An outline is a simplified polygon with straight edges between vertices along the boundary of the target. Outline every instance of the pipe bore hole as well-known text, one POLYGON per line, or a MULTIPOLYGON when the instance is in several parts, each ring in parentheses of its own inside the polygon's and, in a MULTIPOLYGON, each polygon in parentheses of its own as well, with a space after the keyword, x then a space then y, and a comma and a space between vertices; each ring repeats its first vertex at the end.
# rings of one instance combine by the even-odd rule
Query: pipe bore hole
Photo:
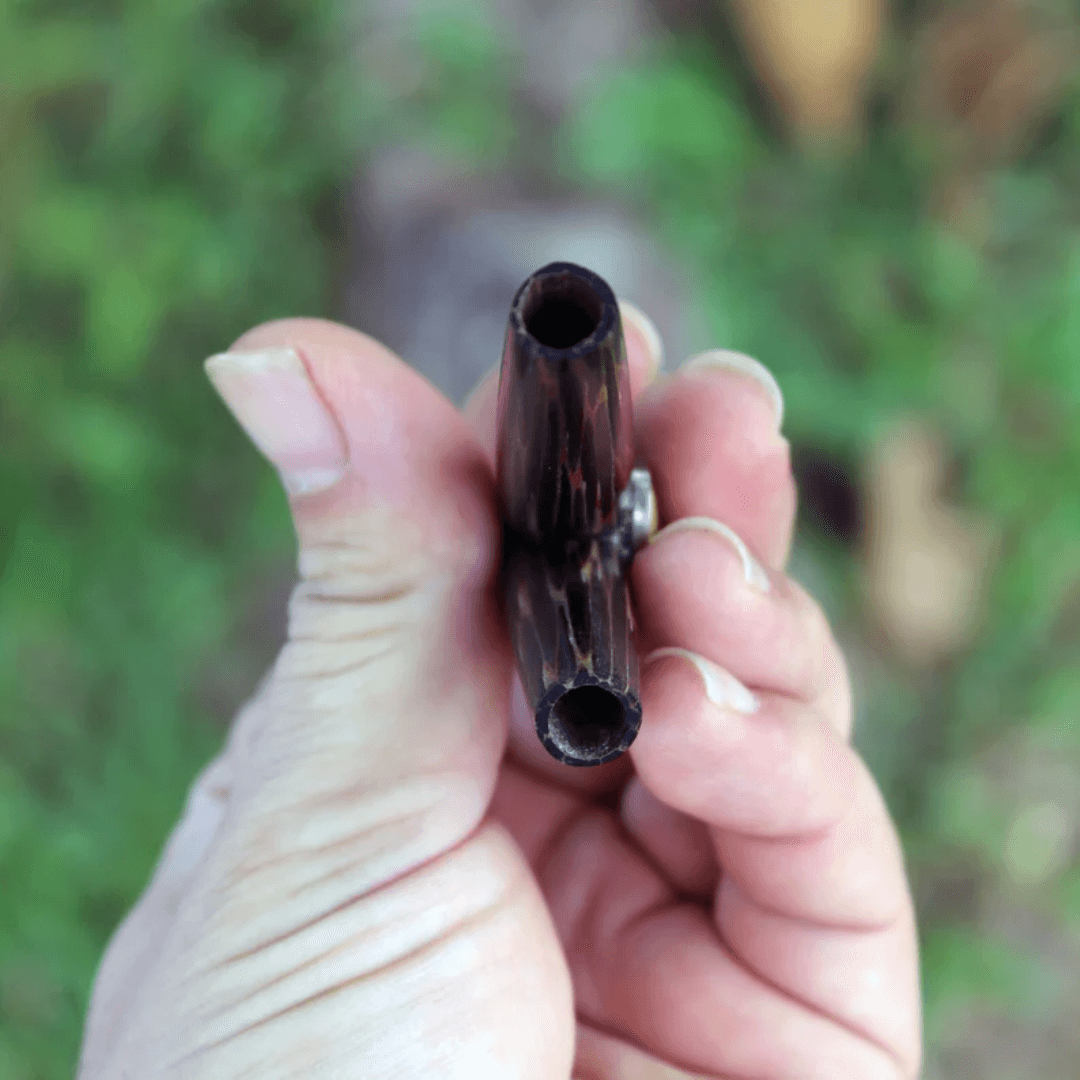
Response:
POLYGON ((556 701, 552 709, 551 735, 565 752, 583 757, 598 757, 619 745, 625 720, 625 708, 617 696, 603 689, 593 686, 585 686, 569 690, 556 701))
POLYGON ((597 328, 603 306, 589 285, 570 276, 560 276, 551 278, 539 278, 532 287, 523 311, 523 316, 527 332, 541 344, 556 349, 570 348, 586 338, 597 328))

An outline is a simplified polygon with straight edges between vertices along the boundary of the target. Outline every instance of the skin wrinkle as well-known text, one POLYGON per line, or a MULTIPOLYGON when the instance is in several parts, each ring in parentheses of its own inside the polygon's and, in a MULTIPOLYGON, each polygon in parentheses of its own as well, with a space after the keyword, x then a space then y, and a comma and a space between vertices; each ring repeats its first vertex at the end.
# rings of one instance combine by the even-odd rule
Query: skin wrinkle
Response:
POLYGON ((552 863, 559 854, 568 837, 580 822, 592 809, 587 803, 577 805, 571 804, 565 815, 561 817, 531 862, 535 876, 540 883, 545 879, 552 863))
MULTIPOLYGON (((647 1057, 659 1060, 685 1072, 695 1080, 773 1080, 761 1075, 754 1076, 747 1074, 715 1074, 708 1072, 703 1072, 690 1063, 666 1056, 661 1057, 640 1043, 629 1033, 604 1023, 602 1020, 589 1016, 580 1009, 575 1013, 578 1025, 598 1032, 623 1043, 647 1057)), ((599 1080, 619 1080, 619 1077, 603 1076, 599 1080)))
MULTIPOLYGON (((331 536, 321 540, 316 544, 309 544, 300 554, 299 562, 317 561, 317 557, 321 554, 345 553, 351 555, 365 552, 377 555, 380 549, 373 542, 365 543, 363 539, 364 534, 362 530, 357 530, 355 540, 351 535, 348 540, 336 539, 331 536)), ((303 575, 304 580, 325 575, 307 573, 303 575)))
POLYGON ((677 895, 672 891, 669 895, 665 896, 646 906, 626 919, 619 928, 620 934, 628 933, 648 920, 669 910, 681 909, 683 905, 679 901, 677 895))
MULTIPOLYGON (((289 899, 295 899, 304 893, 336 877, 343 876, 351 867, 344 867, 340 866, 320 876, 287 894, 289 899)), ((322 854, 353 844, 378 830, 374 828, 367 833, 346 838, 325 847, 318 853, 322 854)), ((426 817, 431 808, 426 808, 393 823, 397 826, 403 826, 426 817)), ((384 847, 379 849, 380 853, 386 852, 384 847)), ((387 823, 381 823, 384 829, 387 823)), ((423 830, 417 830, 418 835, 423 830)), ((367 858, 372 858, 370 852, 367 858)))
POLYGON ((729 958, 747 974, 795 1005, 815 1014, 832 1024, 846 1030, 864 1042, 885 1053, 897 1069, 898 1080, 912 1080, 908 1065, 896 1049, 890 1046, 871 1032, 844 1018, 830 1013, 807 998, 801 996, 773 980, 743 957, 722 930, 719 919, 715 919, 719 943, 729 958))
POLYGON ((907 912, 902 910, 893 915, 877 921, 861 922, 816 919, 767 905, 763 903, 744 889, 740 888, 748 903, 758 909, 762 914, 796 923, 807 928, 847 933, 855 935, 872 935, 897 929, 907 917, 907 912))
POLYGON ((350 937, 335 944, 322 952, 315 955, 298 965, 287 969, 280 974, 256 987, 247 993, 229 1003, 235 1006, 245 1003, 258 994, 288 979, 299 972, 306 970, 320 962, 340 953, 357 943, 355 937, 350 937))
MULTIPOLYGON (((541 847, 531 860, 534 873, 540 882, 544 879, 551 865, 576 827, 592 816, 613 830, 627 847, 637 856, 674 895, 681 899, 689 897, 698 905, 707 899, 711 902, 712 889, 708 894, 685 894, 679 891, 661 866, 639 843, 627 827, 616 807, 600 807, 590 802, 578 800, 575 795, 575 801, 551 831, 541 847)), ((543 779, 522 768, 528 779, 543 783, 543 779)))
MULTIPOLYGON (((701 1070, 689 1072, 667 1059, 663 1059, 621 1036, 607 1035, 613 1041, 617 1040, 627 1053, 636 1055, 640 1060, 629 1063, 633 1073, 626 1073, 627 1080, 755 1080, 748 1077, 737 1077, 733 1074, 702 1073, 701 1070), (677 1078, 672 1074, 675 1070, 680 1074, 677 1078), (657 1069, 663 1070, 662 1075, 657 1069)), ((622 1074, 597 1071, 590 1067, 585 1071, 575 1071, 571 1080, 622 1080, 622 1074)), ((599 1027, 579 1021, 578 1028, 599 1032, 599 1027)))
POLYGON ((635 774, 620 793, 617 806, 613 807, 628 844, 639 852, 653 864, 658 874, 672 886, 681 900, 698 904, 711 904, 720 880, 721 869, 712 838, 712 833, 706 824, 661 803, 635 774), (627 820, 627 789, 635 780, 643 792, 666 812, 676 814, 699 827, 701 831, 699 856, 712 881, 698 892, 685 888, 682 881, 676 881, 656 858, 644 838, 639 838, 632 830, 627 820))
MULTIPOLYGON (((329 785, 307 797, 281 799, 275 803, 272 812, 278 820, 310 822, 316 813, 345 813, 352 829, 359 826, 358 814, 382 824, 390 823, 398 812, 394 807, 404 798, 415 800, 417 789, 441 776, 443 772, 429 772, 408 776, 386 777, 380 787, 370 786, 364 779, 354 782, 350 776, 339 776, 337 784, 329 785), (388 801, 392 804, 388 815, 383 821, 377 815, 388 813, 383 807, 388 801)), ((429 811, 449 797, 473 794, 472 802, 476 802, 472 784, 442 785, 433 782, 426 785, 434 793, 424 798, 423 805, 415 808, 416 813, 429 811)), ((282 830, 265 825, 256 834, 253 844, 263 842, 263 833, 272 833, 270 846, 274 846, 282 830)), ((285 857, 304 855, 309 848, 285 853, 285 857)), ((253 827, 257 826, 259 818, 266 820, 269 816, 264 812, 255 818, 253 827)))
MULTIPOLYGON (((309 968, 318 961, 327 959, 343 951, 378 930, 377 926, 364 928, 358 933, 352 935, 298 966, 291 968, 242 997, 231 1002, 232 1007, 248 1000, 260 992, 282 982, 298 972, 309 968)), ((511 882, 507 882, 494 899, 475 914, 494 913, 513 898, 515 891, 511 882)), ((470 915, 467 920, 454 924, 460 928, 476 925, 477 919, 470 915)), ((393 965, 382 965, 372 971, 388 970, 393 965)), ((368 897, 362 896, 357 898, 358 902, 368 897)), ((448 938, 445 933, 439 937, 448 938)))
POLYGON ((207 1053, 284 1016, 297 1011, 313 1003, 345 990, 358 983, 396 970, 452 941, 458 934, 470 932, 487 919, 498 913, 506 904, 506 893, 500 895, 495 903, 457 924, 435 938, 397 957, 393 960, 376 968, 363 971, 342 982, 322 990, 243 1027, 232 1033, 204 1046, 195 1048, 170 1067, 179 1068, 201 1055, 207 1053))
POLYGON ((206 974, 218 974, 234 964, 256 955, 301 933, 317 925, 325 919, 346 910, 371 893, 365 893, 358 896, 350 897, 312 918, 284 932, 232 956, 216 962, 210 966, 193 973, 190 977, 193 980, 201 978, 206 974))
MULTIPOLYGON (((727 828, 715 839, 717 858, 722 860, 724 852, 724 834, 738 841, 748 841, 755 844, 778 845, 805 845, 826 844, 832 839, 832 835, 843 828, 858 810, 858 789, 856 784, 845 789, 850 799, 839 812, 836 820, 802 832, 783 835, 758 835, 727 828)), ((797 920, 810 925, 819 925, 826 929, 842 929, 857 930, 864 927, 870 931, 888 924, 895 925, 909 916, 910 910, 905 889, 901 886, 897 889, 896 910, 888 915, 866 920, 862 926, 843 922, 832 923, 778 910, 773 913, 790 920, 797 920)), ((758 904, 757 889, 753 881, 739 880, 742 875, 736 875, 741 892, 750 900, 758 904)), ((865 785, 868 775, 864 770, 859 782, 865 785)), ((735 856, 735 861, 742 862, 742 858, 735 856)), ((879 801, 874 798, 875 809, 879 801)), ((884 887, 890 888, 887 880, 884 887)), ((855 753, 848 748, 846 752, 855 753)), ((895 844, 895 837, 890 843, 895 844)))
MULTIPOLYGON (((845 1030, 869 1049, 882 1053, 897 1070, 897 1080, 913 1080, 895 1052, 842 1019, 831 1014, 809 1001, 800 998, 758 971, 744 961, 721 932, 716 920, 705 915, 718 949, 728 962, 766 990, 771 992, 785 1004, 812 1014, 824 1020, 831 1025, 845 1030)), ((669 908, 674 909, 676 905, 671 904, 666 907, 658 907, 654 914, 658 914, 669 908)))
POLYGON ((359 595, 347 594, 330 594, 300 589, 294 599, 295 604, 309 602, 313 604, 325 603, 331 605, 354 605, 363 606, 390 603, 405 599, 418 590, 416 585, 405 585, 392 588, 383 593, 359 595))
POLYGON ((328 637, 320 637, 308 631, 290 635, 290 643, 309 645, 354 644, 384 635, 397 637, 413 628, 405 622, 385 625, 374 626, 368 629, 351 632, 336 633, 328 637))
POLYGON ((343 626, 342 633, 350 633, 356 623, 368 620, 387 621, 392 619, 400 623, 419 626, 431 622, 434 613, 439 611, 442 601, 437 600, 436 583, 430 583, 426 586, 397 586, 381 594, 355 591, 356 587, 338 594, 310 592, 302 585, 297 587, 289 603, 289 639, 294 640, 309 632, 308 623, 317 629, 322 626, 327 634, 337 633, 336 627, 343 626))
MULTIPOLYGON (((374 823, 367 829, 357 833, 351 833, 339 839, 317 847, 295 852, 287 852, 264 861, 253 867, 243 869, 243 877, 252 877, 300 859, 316 859, 338 850, 352 846, 363 847, 363 841, 381 831, 387 831, 424 817, 430 813, 430 807, 423 807, 410 814, 391 822, 383 821, 374 823)), ((333 870, 301 885, 285 895, 285 899, 292 900, 327 880, 345 873, 346 867, 340 866, 333 870)))
MULTIPOLYGON (((368 850, 364 860, 369 863, 379 854, 401 849, 404 829, 411 822, 427 820, 440 799, 434 799, 408 813, 388 820, 376 820, 360 833, 352 833, 318 847, 287 852, 278 858, 267 860, 252 868, 240 867, 235 874, 239 879, 248 879, 268 868, 287 864, 292 861, 303 862, 318 861, 319 855, 351 846, 363 847, 364 841, 387 832, 393 837, 393 843, 382 843, 376 851, 368 850)), ((366 887, 360 896, 374 894, 403 875, 416 873, 438 856, 434 855, 410 865, 383 881, 377 881, 366 887)), ((317 879, 308 881, 298 889, 285 895, 282 900, 293 901, 302 893, 312 890, 322 882, 344 875, 355 865, 351 862, 317 879)), ((455 844, 442 852, 448 854, 460 847, 479 832, 484 820, 482 815, 455 844)), ((409 835, 415 840, 423 836, 423 827, 409 830, 409 835)))
POLYGON ((571 930, 563 941, 574 989, 574 1001, 577 1006, 586 995, 593 1001, 602 1000, 604 995, 599 991, 595 978, 591 978, 592 972, 589 960, 593 954, 592 949, 593 939, 584 936, 585 929, 596 924, 601 920, 598 913, 603 890, 594 886, 587 894, 584 902, 579 908, 573 921, 571 930), (582 982, 587 983, 589 995, 578 993, 582 982))
MULTIPOLYGON (((378 788, 366 786, 366 780, 353 786, 322 791, 292 805, 291 810, 303 814, 309 814, 315 811, 342 810, 355 814, 359 803, 366 799, 369 804, 377 804, 377 799, 397 794, 400 787, 405 784, 416 787, 425 781, 433 781, 444 774, 435 772, 385 778, 382 786, 378 788)), ((446 794, 446 790, 440 789, 438 798, 415 809, 417 813, 429 812, 446 794)))
MULTIPOLYGON (((379 810, 379 802, 387 797, 400 799, 403 793, 391 783, 379 793, 363 787, 343 789, 332 797, 326 793, 279 809, 278 814, 304 818, 317 810, 334 811, 336 806, 353 814, 363 807, 366 800, 368 814, 379 810)), ((423 804, 402 815, 396 812, 388 819, 380 819, 377 814, 367 833, 373 833, 379 828, 391 828, 397 824, 427 815, 447 797, 451 787, 435 783, 432 787, 434 794, 423 800, 423 804)), ((232 872, 241 880, 246 880, 266 868, 305 858, 312 853, 318 852, 322 846, 311 848, 287 851, 283 854, 251 866, 240 864, 232 872)), ((482 808, 459 839, 443 850, 442 854, 449 854, 474 836, 485 820, 482 808)), ((407 867, 391 877, 369 888, 366 893, 374 893, 404 875, 412 873, 437 858, 437 854, 407 867)), ((329 847, 354 841, 364 834, 349 833, 338 841, 332 841, 329 847)), ((407 788, 415 789, 424 778, 419 775, 408 778, 407 788)), ((272 830, 275 836, 281 836, 281 827, 272 830)), ((257 831, 252 842, 258 843, 261 833, 257 831)), ((437 778, 440 773, 433 773, 429 779, 437 778)), ((263 826, 261 832, 266 832, 267 826, 263 826)))
POLYGON ((297 672, 282 671, 280 678, 282 682, 308 682, 312 680, 330 680, 342 678, 348 675, 354 675, 370 665, 397 651, 397 644, 392 640, 386 643, 385 647, 378 651, 336 668, 319 668, 297 672))
MULTIPOLYGON (((792 733, 798 733, 804 745, 815 730, 835 737, 835 728, 813 710, 811 715, 805 715, 802 711, 795 714, 795 718, 771 726, 768 734, 785 761, 783 767, 784 776, 797 776, 801 768, 790 768, 794 761, 792 733)), ((724 824, 722 832, 753 838, 779 838, 799 836, 827 830, 843 819, 854 793, 850 786, 841 790, 847 801, 836 808, 826 821, 802 832, 778 831, 774 828, 760 832, 724 824)), ((686 800, 678 798, 679 791, 671 789, 670 784, 664 790, 669 805, 708 823, 710 803, 699 797, 693 806, 686 805, 686 800)), ((789 695, 768 693, 754 688, 763 703, 763 710, 750 719, 753 724, 769 713, 770 699, 776 698, 799 706, 801 710, 808 709, 806 703, 796 700, 789 695)), ((737 746, 724 750, 725 759, 739 750, 737 746)), ((820 817, 821 796, 816 796, 815 808, 820 817)), ((728 777, 728 790, 735 788, 735 777, 728 777)), ((848 749, 847 744, 843 743, 834 750, 848 749)), ((703 686, 698 691, 704 700, 705 694, 703 686)), ((829 799, 834 799, 835 791, 830 789, 829 799)), ((670 753, 670 749, 665 747, 664 754, 670 753)), ((744 779, 743 787, 748 788, 744 779)))
MULTIPOLYGON (((421 591, 435 580, 457 577, 457 564, 463 554, 460 550, 446 551, 441 541, 416 536, 408 521, 399 514, 375 514, 370 512, 360 520, 348 522, 348 531, 358 540, 338 540, 325 536, 305 536, 297 558, 298 593, 319 591, 318 586, 338 585, 331 598, 350 595, 349 586, 360 583, 370 586, 380 582, 385 593, 421 591), (366 543, 360 538, 366 534, 374 539, 366 543), (406 537, 411 537, 406 550, 402 550, 406 537)), ((322 520, 307 523, 306 532, 322 531, 344 525, 322 520)), ((468 564, 482 556, 483 552, 473 552, 468 564)))
POLYGON ((355 572, 366 576, 379 577, 380 573, 404 576, 402 568, 377 545, 373 543, 365 544, 361 538, 362 531, 357 529, 357 540, 347 541, 324 539, 301 550, 297 561, 300 584, 320 584, 340 580, 343 562, 346 567, 356 561, 361 568, 355 572), (363 555, 379 561, 375 566, 364 566, 363 555))
MULTIPOLYGON (((733 962, 742 968, 746 973, 792 1001, 816 1013, 826 1020, 836 1023, 885 1051, 903 1067, 904 1063, 898 1052, 857 1025, 843 1021, 771 980, 745 959, 724 935, 722 929, 717 925, 717 942, 733 962)), ((614 936, 621 937, 633 930, 637 926, 666 911, 681 908, 683 904, 677 895, 655 902, 629 918, 621 925, 614 936)))
MULTIPOLYGON (((574 921, 572 930, 567 934, 567 951, 582 956, 603 955, 625 936, 626 929, 642 917, 641 911, 628 913, 617 923, 606 927, 603 917, 607 890, 607 880, 597 877, 574 921), (596 943, 597 949, 583 947, 585 942, 596 943)), ((644 854, 631 847, 631 853, 651 872, 662 894, 653 901, 646 892, 644 900, 644 912, 661 910, 675 903, 675 891, 644 854)), ((582 815, 577 825, 607 829, 610 834, 617 835, 620 831, 616 816, 608 811, 582 815)), ((567 831, 563 841, 568 843, 573 829, 567 831)), ((590 983, 595 991, 597 979, 590 978, 590 983)))
MULTIPOLYGON (((741 894, 752 904, 765 914, 785 919, 805 926, 834 931, 871 934, 895 928, 908 917, 909 909, 903 899, 898 900, 897 912, 879 919, 857 922, 820 920, 765 904, 747 887, 746 883, 737 879, 741 894)), ((742 836, 756 843, 781 845, 788 844, 815 843, 826 838, 832 830, 839 827, 839 822, 802 836, 742 836)))
POLYGON ((288 637, 291 644, 309 635, 332 639, 336 635, 354 634, 370 625, 386 625, 421 626, 433 622, 432 607, 437 611, 438 605, 431 592, 412 589, 397 590, 392 598, 377 596, 373 598, 347 593, 337 594, 309 593, 300 586, 294 593, 288 605, 288 637))
POLYGON ((636 839, 630 831, 619 809, 615 807, 606 809, 605 813, 610 824, 625 847, 632 851, 675 896, 682 895, 675 882, 670 879, 663 868, 641 844, 636 839))
POLYGON ((316 926, 327 918, 341 913, 358 903, 379 895, 408 877, 412 876, 442 860, 448 860, 464 846, 476 838, 487 823, 482 820, 469 834, 450 847, 401 871, 358 894, 349 898, 291 929, 193 974, 190 978, 200 978, 203 972, 211 974, 217 973, 234 964, 284 942, 316 926))

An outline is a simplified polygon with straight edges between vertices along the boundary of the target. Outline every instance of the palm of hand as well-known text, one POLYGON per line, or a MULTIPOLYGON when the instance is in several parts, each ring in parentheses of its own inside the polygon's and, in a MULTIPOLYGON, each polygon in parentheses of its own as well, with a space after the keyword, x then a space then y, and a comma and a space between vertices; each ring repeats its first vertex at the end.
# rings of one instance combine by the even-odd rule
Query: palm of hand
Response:
MULTIPOLYGON (((295 344, 340 425, 351 468, 333 487, 294 499, 303 578, 291 605, 290 640, 265 685, 235 723, 227 751, 202 777, 149 890, 109 947, 92 1003, 81 1076, 334 1077, 565 1077, 650 1080, 687 1075, 784 1078, 907 1078, 917 1073, 919 1033, 912 915, 896 841, 875 786, 846 742, 851 703, 842 660, 818 611, 791 581, 758 565, 780 566, 789 538, 794 498, 785 450, 765 395, 742 374, 683 376, 653 390, 639 409, 639 431, 668 521, 683 521, 637 558, 635 578, 647 722, 629 756, 591 771, 558 766, 535 742, 519 687, 509 696, 511 664, 491 583, 497 542, 485 448, 492 444, 493 383, 483 385, 467 409, 476 439, 428 387, 371 342, 326 324, 298 322, 261 327, 239 343, 245 351, 295 344), (373 407, 371 387, 393 403, 390 414, 373 407)), ((261 445, 287 478, 324 463, 261 445)), ((645 341, 627 331, 635 389, 643 378, 645 341)))

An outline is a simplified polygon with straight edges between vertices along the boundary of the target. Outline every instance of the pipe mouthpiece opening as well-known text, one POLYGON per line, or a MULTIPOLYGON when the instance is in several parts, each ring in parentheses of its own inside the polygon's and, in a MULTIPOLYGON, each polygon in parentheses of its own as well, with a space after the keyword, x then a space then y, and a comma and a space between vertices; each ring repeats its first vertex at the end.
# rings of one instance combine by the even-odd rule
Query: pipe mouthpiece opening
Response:
POLYGON ((587 760, 602 758, 620 746, 624 734, 626 711, 622 701, 614 694, 597 686, 583 686, 566 691, 553 705, 549 729, 551 738, 567 756, 587 760))
POLYGON ((603 308, 602 302, 588 283, 576 277, 566 274, 535 280, 530 289, 522 313, 527 332, 542 345, 556 349, 568 349, 587 338, 598 327, 603 308))

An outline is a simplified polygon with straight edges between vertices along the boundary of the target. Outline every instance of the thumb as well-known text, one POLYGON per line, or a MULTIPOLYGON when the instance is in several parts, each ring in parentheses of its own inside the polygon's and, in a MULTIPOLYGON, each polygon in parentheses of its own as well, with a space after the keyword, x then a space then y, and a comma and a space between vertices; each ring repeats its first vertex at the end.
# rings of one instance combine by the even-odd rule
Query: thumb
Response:
POLYGON ((494 588, 500 542, 493 483, 487 460, 458 411, 416 372, 374 340, 335 324, 314 320, 287 320, 258 327, 205 365, 211 380, 250 438, 279 471, 290 500, 299 543, 299 583, 290 602, 288 641, 256 698, 240 713, 228 749, 234 778, 230 816, 273 817, 273 851, 266 852, 266 829, 259 829, 260 859, 342 842, 345 830, 355 840, 347 860, 386 881, 467 837, 484 816, 504 746, 510 666, 494 588))
POLYGON ((209 376, 238 421, 283 477, 299 540, 299 581, 290 604, 289 639, 258 692, 237 718, 223 757, 196 783, 188 808, 145 895, 110 943, 94 985, 80 1076, 191 1074, 227 1077, 298 1069, 304 1076, 342 1076, 399 1066, 393 1075, 420 1075, 435 1057, 456 1076, 475 1076, 492 1061, 528 1060, 535 1076, 568 1073, 572 1049, 570 981, 547 910, 526 863, 505 830, 485 817, 506 739, 511 660, 494 589, 500 540, 491 469, 462 417, 437 391, 387 350, 363 335, 318 320, 291 320, 261 326, 206 363, 209 376))

